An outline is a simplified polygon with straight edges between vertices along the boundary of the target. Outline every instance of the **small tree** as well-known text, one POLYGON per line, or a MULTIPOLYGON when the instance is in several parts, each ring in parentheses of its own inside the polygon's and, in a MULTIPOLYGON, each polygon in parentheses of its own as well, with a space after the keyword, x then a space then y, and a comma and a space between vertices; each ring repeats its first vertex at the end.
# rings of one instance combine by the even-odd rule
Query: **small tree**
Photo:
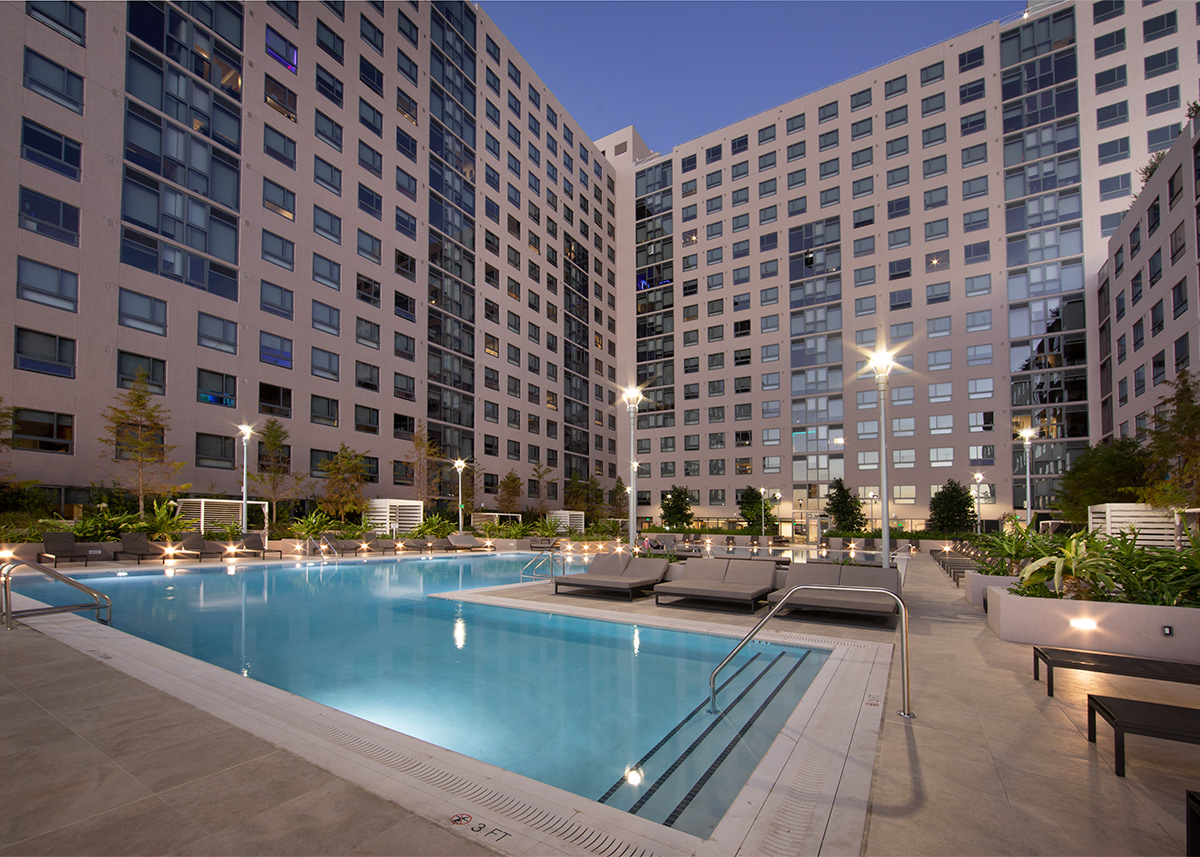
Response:
POLYGON ((436 493, 436 487, 439 477, 438 459, 443 457, 442 451, 435 441, 429 435, 426 423, 422 420, 418 420, 415 432, 412 437, 412 448, 404 460, 409 464, 412 472, 414 498, 421 501, 427 507, 436 493))
POLYGON ((1140 502, 1141 493, 1147 488, 1147 452, 1136 439, 1126 438, 1107 444, 1099 444, 1083 452, 1063 475, 1054 497, 1054 507, 1067 519, 1077 523, 1086 523, 1088 506, 1112 502, 1140 502))
POLYGON ((116 482, 137 496, 139 520, 145 518, 145 498, 149 495, 178 494, 191 486, 186 483, 175 483, 174 478, 184 468, 184 463, 167 459, 177 446, 165 442, 166 433, 169 428, 169 410, 163 405, 153 403, 146 371, 140 371, 130 387, 115 397, 114 403, 101 414, 105 429, 98 441, 104 445, 106 458, 116 465, 116 482))
POLYGON ((539 463, 533 468, 532 477, 536 482, 538 487, 537 501, 534 507, 535 511, 539 517, 544 518, 549 510, 547 495, 547 490, 548 478, 552 472, 552 468, 543 463, 539 463))
POLYGON ((942 533, 960 533, 973 531, 976 521, 975 500, 970 487, 953 479, 949 479, 931 498, 929 508, 929 516, 926 526, 930 531, 942 533))
POLYGON ((623 520, 627 520, 630 506, 630 497, 626 486, 622 478, 618 475, 614 487, 610 493, 609 512, 610 517, 623 520))
POLYGON ((1190 508, 1200 505, 1200 401, 1197 401, 1196 380, 1188 370, 1179 373, 1171 383, 1175 391, 1160 402, 1146 448, 1147 454, 1148 485, 1141 493, 1144 501, 1160 508, 1190 508))
POLYGON ((674 484, 663 499, 660 507, 662 521, 665 527, 671 529, 682 530, 691 525, 694 516, 691 510, 691 502, 686 488, 674 484))
POLYGON ((348 514, 361 513, 366 505, 363 488, 366 482, 366 467, 364 455, 341 444, 336 455, 325 463, 326 477, 322 492, 318 499, 319 506, 327 514, 344 522, 348 514))
POLYGON ((563 495, 564 507, 569 510, 586 512, 588 500, 587 484, 582 481, 577 473, 572 473, 569 478, 564 489, 563 495))
POLYGON ((303 496, 308 473, 291 470, 290 447, 287 443, 290 434, 280 421, 273 417, 267 420, 258 432, 258 461, 257 472, 250 472, 249 478, 256 488, 258 493, 271 504, 271 523, 273 527, 276 522, 279 502, 303 496))
POLYGON ((520 512, 520 505, 522 494, 522 481, 515 470, 510 470, 499 483, 497 497, 497 508, 499 512, 515 514, 520 512))
POLYGON ((739 507, 739 513, 745 521, 748 529, 770 532, 776 532, 778 520, 772 511, 773 503, 773 495, 769 492, 764 494, 754 487, 747 487, 740 492, 739 507))
POLYGON ((868 523, 863 513, 861 500, 849 491, 841 478, 836 478, 830 484, 824 513, 831 518, 831 529, 842 532, 859 532, 864 531, 868 523))

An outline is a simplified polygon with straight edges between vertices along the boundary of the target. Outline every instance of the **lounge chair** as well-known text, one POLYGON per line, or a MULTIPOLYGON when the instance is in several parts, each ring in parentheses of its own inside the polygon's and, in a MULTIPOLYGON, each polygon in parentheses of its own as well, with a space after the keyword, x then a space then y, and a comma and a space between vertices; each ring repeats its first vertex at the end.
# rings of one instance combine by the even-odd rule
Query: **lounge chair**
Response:
POLYGON ((359 542, 357 552, 361 554, 384 554, 397 552, 397 544, 394 540, 389 540, 369 539, 371 540, 359 542))
POLYGON ((456 549, 455 545, 451 542, 449 538, 436 538, 429 545, 431 552, 435 550, 442 550, 448 552, 455 551, 456 549))
POLYGON ((210 547, 201 532, 188 532, 183 535, 179 545, 170 546, 164 551, 163 562, 169 559, 195 559, 202 562, 205 556, 221 557, 226 555, 226 551, 222 549, 217 549, 210 547))
POLYGON ((330 532, 325 532, 321 536, 317 543, 326 548, 322 553, 332 553, 335 555, 345 555, 348 553, 356 553, 359 543, 352 540, 345 540, 338 537, 336 533, 330 532))
POLYGON ((558 547, 560 543, 559 537, 534 537, 530 539, 530 549, 538 552, 550 550, 558 547))
POLYGON ((732 535, 728 535, 725 540, 725 547, 736 547, 736 537, 732 535))
POLYGON ((54 560, 54 565, 56 569, 60 560, 75 560, 82 559, 86 568, 88 561, 88 555, 77 548, 74 534, 69 532, 44 532, 43 537, 43 551, 37 554, 36 561, 40 563, 45 558, 54 560))
POLYGON ((772 547, 790 547, 791 543, 790 539, 784 536, 777 535, 772 537, 770 543, 772 547))
POLYGON ((278 549, 268 549, 265 544, 261 533, 253 532, 249 532, 244 535, 242 541, 234 552, 238 554, 247 554, 265 559, 267 554, 272 553, 277 553, 282 560, 282 550, 278 549))
POLYGON ((626 552, 608 554, 601 554, 594 557, 586 571, 576 574, 553 576, 556 595, 560 586, 620 592, 627 593, 631 602, 635 593, 652 587, 662 580, 670 564, 666 558, 632 557, 626 552))
POLYGON ((900 572, 894 568, 885 569, 881 566, 861 566, 807 563, 791 563, 784 586, 767 597, 769 602, 778 603, 791 588, 799 584, 815 584, 839 587, 835 590, 800 590, 787 599, 787 608, 846 612, 888 616, 897 612, 898 608, 895 601, 887 595, 861 591, 861 588, 881 588, 900 596, 900 572))
POLYGON ((447 537, 456 550, 461 551, 484 551, 489 549, 487 545, 479 541, 475 536, 468 534, 455 534, 447 537))
POLYGON ((164 552, 161 547, 153 547, 149 544, 147 534, 143 532, 121 533, 122 549, 114 552, 114 559, 119 559, 123 557, 135 558, 139 565, 142 558, 148 557, 161 558, 164 552))
POLYGON ((757 602, 774 588, 774 564, 752 559, 740 559, 698 558, 670 567, 668 576, 672 579, 654 586, 655 602, 660 603, 661 596, 672 596, 722 602, 747 603, 752 614, 757 607, 757 602))
POLYGON ((413 551, 422 552, 430 548, 430 544, 425 538, 406 538, 397 542, 397 550, 402 549, 408 551, 413 551))

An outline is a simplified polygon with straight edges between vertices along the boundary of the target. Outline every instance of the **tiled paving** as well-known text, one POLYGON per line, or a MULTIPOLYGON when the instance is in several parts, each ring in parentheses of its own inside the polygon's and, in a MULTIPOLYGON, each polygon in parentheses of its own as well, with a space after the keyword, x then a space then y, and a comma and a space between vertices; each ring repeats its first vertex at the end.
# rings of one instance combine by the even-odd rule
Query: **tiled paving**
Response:
MULTIPOLYGON (((0 636, 0 854, 247 854, 469 855, 494 853, 483 846, 27 627, 0 636)), ((1200 706, 1200 687, 1063 671, 1056 676, 1056 698, 1032 680, 1030 646, 1001 642, 926 554, 918 554, 910 564, 904 594, 911 611, 912 720, 901 719, 897 654, 877 756, 862 854, 874 856, 909 854, 1167 855, 1184 853, 1184 790, 1200 788, 1200 747, 1137 737, 1128 739, 1127 777, 1112 774, 1112 731, 1101 723, 1097 745, 1086 742, 1086 693, 1091 692, 1200 706)), ((870 621, 779 619, 781 625, 814 636, 894 642, 897 633, 870 621)), ((755 618, 684 607, 655 607, 651 598, 630 604, 606 601, 604 607, 750 625, 755 618)), ((549 584, 522 588, 522 599, 600 601, 579 596, 553 596, 549 584)))

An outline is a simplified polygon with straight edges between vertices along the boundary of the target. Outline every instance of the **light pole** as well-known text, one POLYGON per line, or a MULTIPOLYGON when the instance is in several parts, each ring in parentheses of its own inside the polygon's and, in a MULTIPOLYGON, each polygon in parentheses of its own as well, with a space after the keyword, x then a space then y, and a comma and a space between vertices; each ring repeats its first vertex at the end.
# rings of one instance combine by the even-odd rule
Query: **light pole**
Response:
POLYGON ((636 487, 637 470, 636 451, 636 419, 639 403, 643 397, 637 387, 629 387, 624 391, 623 398, 627 406, 630 420, 630 492, 628 513, 629 545, 631 552, 634 548, 636 536, 635 511, 637 498, 636 487))
POLYGON ((1032 427, 1026 427, 1019 432, 1024 441, 1026 496, 1025 500, 1026 510, 1026 519, 1027 529, 1031 527, 1032 517, 1032 504, 1033 500, 1031 490, 1032 450, 1032 440, 1036 432, 1032 427))
POLYGON ((767 511, 765 505, 767 501, 767 496, 765 491, 765 487, 760 487, 760 512, 761 536, 765 538, 765 520, 767 511))
POLYGON ((457 472, 458 478, 458 531, 460 535, 464 532, 463 510, 463 499, 462 482, 463 472, 466 466, 466 462, 461 459, 454 460, 454 467, 457 472))
MULTIPOLYGON (((869 524, 873 524, 874 510, 874 504, 879 495, 876 492, 872 491, 867 494, 870 502, 870 519, 869 524)), ((874 528, 869 526, 870 530, 874 528)))
POLYGON ((253 433, 251 425, 243 424, 237 427, 242 436, 243 448, 242 498, 241 503, 241 527, 243 535, 247 532, 248 521, 247 513, 248 465, 248 445, 250 437, 253 433))
POLYGON ((976 529, 976 534, 981 533, 982 526, 981 517, 980 502, 981 484, 984 477, 981 472, 976 472, 973 477, 976 486, 975 493, 976 529))
POLYGON ((876 352, 868 365, 874 373, 878 393, 880 412, 880 463, 881 485, 880 495, 883 550, 882 557, 882 565, 885 569, 890 567, 890 542, 887 443, 886 401, 890 370, 894 364, 888 352, 876 352))

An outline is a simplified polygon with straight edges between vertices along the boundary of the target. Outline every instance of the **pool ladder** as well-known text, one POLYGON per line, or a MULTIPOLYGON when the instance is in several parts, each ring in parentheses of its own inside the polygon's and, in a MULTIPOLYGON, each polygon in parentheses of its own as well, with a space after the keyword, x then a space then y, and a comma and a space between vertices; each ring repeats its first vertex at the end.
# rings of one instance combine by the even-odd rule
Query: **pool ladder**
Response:
POLYGON ((902 709, 897 714, 902 717, 911 718, 916 716, 911 712, 909 689, 909 676, 908 615, 906 606, 899 596, 887 589, 872 587, 851 587, 817 584, 800 584, 790 588, 786 593, 769 611, 744 637, 711 673, 709 682, 710 692, 710 704, 708 713, 719 716, 722 712, 717 703, 716 679, 718 675, 733 659, 781 609, 785 607, 789 598, 795 593, 802 590, 820 590, 836 592, 844 592, 849 589, 886 595, 897 603, 900 613, 901 650, 902 709))
POLYGON ((551 579, 555 573, 555 561, 557 560, 559 571, 565 574, 565 558, 561 548, 555 546, 541 551, 527 562, 522 569, 520 578, 522 582, 551 579))
POLYGON ((111 600, 108 596, 55 570, 35 562, 16 560, 0 565, 0 619, 7 630, 14 630, 14 619, 18 617, 77 612, 83 610, 95 610, 97 622, 107 625, 111 624, 112 609, 111 600), (58 606, 48 606, 15 610, 12 603, 11 580, 13 573, 20 567, 25 567, 65 584, 90 596, 92 602, 58 606))

